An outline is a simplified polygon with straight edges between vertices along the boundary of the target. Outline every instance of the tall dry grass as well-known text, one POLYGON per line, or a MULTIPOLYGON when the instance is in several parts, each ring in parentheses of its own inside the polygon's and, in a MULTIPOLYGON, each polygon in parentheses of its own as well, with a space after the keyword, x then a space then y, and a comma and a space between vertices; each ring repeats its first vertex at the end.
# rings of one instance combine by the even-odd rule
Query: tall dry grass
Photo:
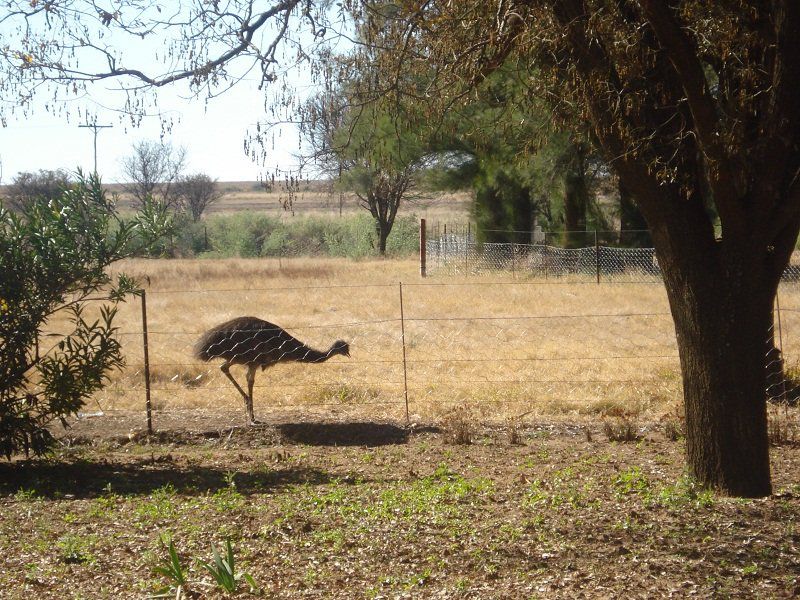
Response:
MULTIPOLYGON (((257 375, 255 395, 256 415, 299 410, 310 416, 350 415, 371 418, 404 418, 406 380, 411 419, 437 419, 463 404, 477 418, 499 422, 520 417, 558 419, 631 418, 654 421, 674 412, 681 399, 681 382, 674 330, 663 285, 642 283, 610 284, 514 279, 494 277, 420 279, 415 261, 320 259, 231 259, 227 260, 130 260, 118 267, 142 281, 147 293, 152 394, 155 409, 182 410, 244 411, 241 397, 218 369, 218 363, 202 363, 192 357, 192 347, 204 330, 235 316, 252 315, 277 323, 311 346, 323 350, 339 337, 350 341, 352 358, 336 357, 323 364, 280 364, 257 375), (404 323, 400 319, 400 280, 403 284, 404 323), (407 359, 404 373, 402 336, 407 359)), ((144 410, 144 394, 141 305, 137 298, 122 306, 117 319, 127 363, 88 408, 144 410)), ((779 334, 787 367, 796 367, 800 351, 800 289, 793 284, 780 289, 781 314, 779 334)), ((233 367, 234 375, 243 382, 243 367, 233 367)), ((54 322, 49 329, 63 332, 64 325, 54 322)))
MULTIPOLYGON (((339 337, 350 341, 352 358, 335 357, 325 364, 280 364, 257 375, 255 397, 256 415, 298 408, 310 414, 336 415, 346 414, 377 418, 401 418, 406 414, 402 338, 405 334, 407 386, 412 419, 438 418, 459 405, 468 405, 477 418, 500 421, 520 415, 574 418, 608 416, 655 418, 672 410, 680 398, 680 376, 673 328, 663 287, 656 284, 603 284, 476 277, 471 279, 420 279, 415 261, 385 261, 232 259, 228 260, 129 260, 119 268, 146 282, 153 405, 158 409, 242 410, 242 399, 213 363, 203 364, 192 357, 192 346, 204 330, 235 316, 252 315, 277 323, 313 347, 323 349, 339 337), (400 320, 400 280, 403 284, 404 332, 400 320)), ((128 364, 95 399, 103 410, 144 408, 144 389, 140 303, 135 299, 122 308, 117 318, 128 364)), ((234 367, 234 374, 243 382, 243 367, 234 367)))

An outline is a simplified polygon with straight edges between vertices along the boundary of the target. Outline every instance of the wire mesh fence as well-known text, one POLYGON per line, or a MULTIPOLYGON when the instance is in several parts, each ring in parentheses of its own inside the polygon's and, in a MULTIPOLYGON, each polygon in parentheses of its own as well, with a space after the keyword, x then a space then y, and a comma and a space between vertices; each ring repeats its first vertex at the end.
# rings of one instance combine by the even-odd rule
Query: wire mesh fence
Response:
POLYGON ((616 248, 601 246, 578 248, 562 248, 553 246, 509 243, 479 243, 451 238, 427 241, 427 273, 433 275, 478 275, 505 272, 517 275, 544 279, 557 278, 567 281, 628 282, 656 282, 661 280, 660 269, 653 248, 616 248))
MULTIPOLYGON (((578 247, 565 248, 545 243, 554 238, 554 234, 545 232, 510 232, 521 238, 532 240, 531 243, 501 242, 477 242, 472 228, 445 226, 443 230, 438 226, 425 236, 424 271, 427 275, 464 276, 509 273, 515 276, 544 279, 559 279, 564 281, 627 282, 660 282, 662 278, 654 247, 624 247, 605 245, 603 235, 610 232, 566 232, 574 235, 581 234, 576 240, 588 242, 593 235, 594 243, 578 247)), ((797 254, 784 273, 784 282, 800 282, 800 254, 797 254)), ((620 239, 643 233, 637 232, 612 232, 620 239)))
MULTIPOLYGON (((301 410, 310 416, 357 416, 373 419, 422 420, 440 417, 456 406, 468 405, 481 419, 503 419, 522 414, 608 416, 644 415, 656 417, 679 406, 683 392, 674 329, 663 287, 637 283, 619 286, 566 286, 561 283, 521 281, 424 281, 385 285, 327 285, 253 289, 176 289, 147 292, 149 372, 146 376, 140 307, 131 305, 120 314, 120 335, 128 363, 95 398, 99 409, 144 409, 148 385, 157 428, 159 410, 205 409, 237 412, 245 420, 245 400, 248 389, 247 367, 237 363, 253 363, 252 396, 256 418, 277 412, 301 410), (196 344, 208 330, 231 318, 258 314, 272 323, 265 334, 236 325, 221 336, 228 350, 197 357, 196 344), (349 353, 337 352, 336 340, 347 341, 349 353), (227 362, 238 389, 219 367, 227 362)), ((800 292, 797 285, 782 285, 774 330, 767 333, 775 348, 766 350, 767 394, 772 399, 793 402, 799 396, 797 359, 800 355, 800 292)))

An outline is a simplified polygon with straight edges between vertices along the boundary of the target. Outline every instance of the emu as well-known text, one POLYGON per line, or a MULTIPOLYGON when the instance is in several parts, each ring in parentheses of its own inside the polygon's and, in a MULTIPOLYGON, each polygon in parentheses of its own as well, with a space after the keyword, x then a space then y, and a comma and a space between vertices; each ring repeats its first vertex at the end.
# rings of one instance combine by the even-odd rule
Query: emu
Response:
POLYGON ((255 424, 253 409, 253 390, 256 371, 259 367, 263 370, 279 362, 300 362, 321 363, 338 354, 349 357, 349 344, 341 340, 335 341, 327 351, 321 351, 310 348, 277 325, 255 317, 238 317, 220 324, 203 334, 194 347, 194 356, 205 362, 219 358, 224 360, 220 368, 244 398, 248 425, 255 424), (246 378, 248 389, 247 394, 230 373, 230 366, 235 364, 248 366, 246 378))

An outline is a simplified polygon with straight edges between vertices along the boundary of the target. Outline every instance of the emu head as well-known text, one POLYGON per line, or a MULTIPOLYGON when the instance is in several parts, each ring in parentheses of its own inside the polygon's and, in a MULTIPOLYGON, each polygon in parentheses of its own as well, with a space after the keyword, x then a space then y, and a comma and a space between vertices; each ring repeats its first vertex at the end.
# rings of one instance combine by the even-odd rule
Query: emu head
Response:
POLYGON ((329 355, 333 355, 340 354, 344 356, 350 357, 349 347, 348 343, 342 340, 338 340, 333 343, 329 352, 329 355))

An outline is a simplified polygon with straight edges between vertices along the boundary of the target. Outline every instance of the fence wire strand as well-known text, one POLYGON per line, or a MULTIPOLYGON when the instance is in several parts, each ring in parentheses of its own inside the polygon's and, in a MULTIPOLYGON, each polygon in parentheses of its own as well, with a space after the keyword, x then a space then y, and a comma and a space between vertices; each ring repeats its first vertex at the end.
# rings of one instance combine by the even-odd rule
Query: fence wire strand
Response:
MULTIPOLYGON (((661 289, 632 282, 623 292, 612 286, 596 288, 530 287, 529 282, 404 282, 405 313, 401 320, 396 285, 265 288, 261 290, 192 290, 185 302, 177 290, 148 292, 150 390, 157 420, 158 410, 185 408, 243 410, 243 398, 219 366, 230 363, 230 373, 245 391, 250 364, 256 413, 267 413, 271 407, 318 407, 333 411, 367 411, 376 418, 403 418, 406 393, 412 416, 435 417, 459 403, 496 415, 489 407, 503 405, 510 413, 521 414, 533 409, 551 413, 620 414, 680 403, 682 392, 679 360, 673 322, 661 289), (236 325, 219 330, 198 358, 198 343, 209 330, 237 314, 261 314, 272 322, 257 327, 236 325), (606 293, 608 304, 591 309, 591 302, 606 293), (618 298, 633 298, 627 305, 618 298)), ((794 403, 800 395, 795 358, 800 356, 800 296, 797 286, 782 284, 781 292, 789 301, 775 313, 775 324, 766 335, 766 396, 775 402, 794 403)), ((119 334, 128 363, 95 398, 104 409, 143 409, 145 381, 140 317, 135 306, 122 315, 119 334)))

